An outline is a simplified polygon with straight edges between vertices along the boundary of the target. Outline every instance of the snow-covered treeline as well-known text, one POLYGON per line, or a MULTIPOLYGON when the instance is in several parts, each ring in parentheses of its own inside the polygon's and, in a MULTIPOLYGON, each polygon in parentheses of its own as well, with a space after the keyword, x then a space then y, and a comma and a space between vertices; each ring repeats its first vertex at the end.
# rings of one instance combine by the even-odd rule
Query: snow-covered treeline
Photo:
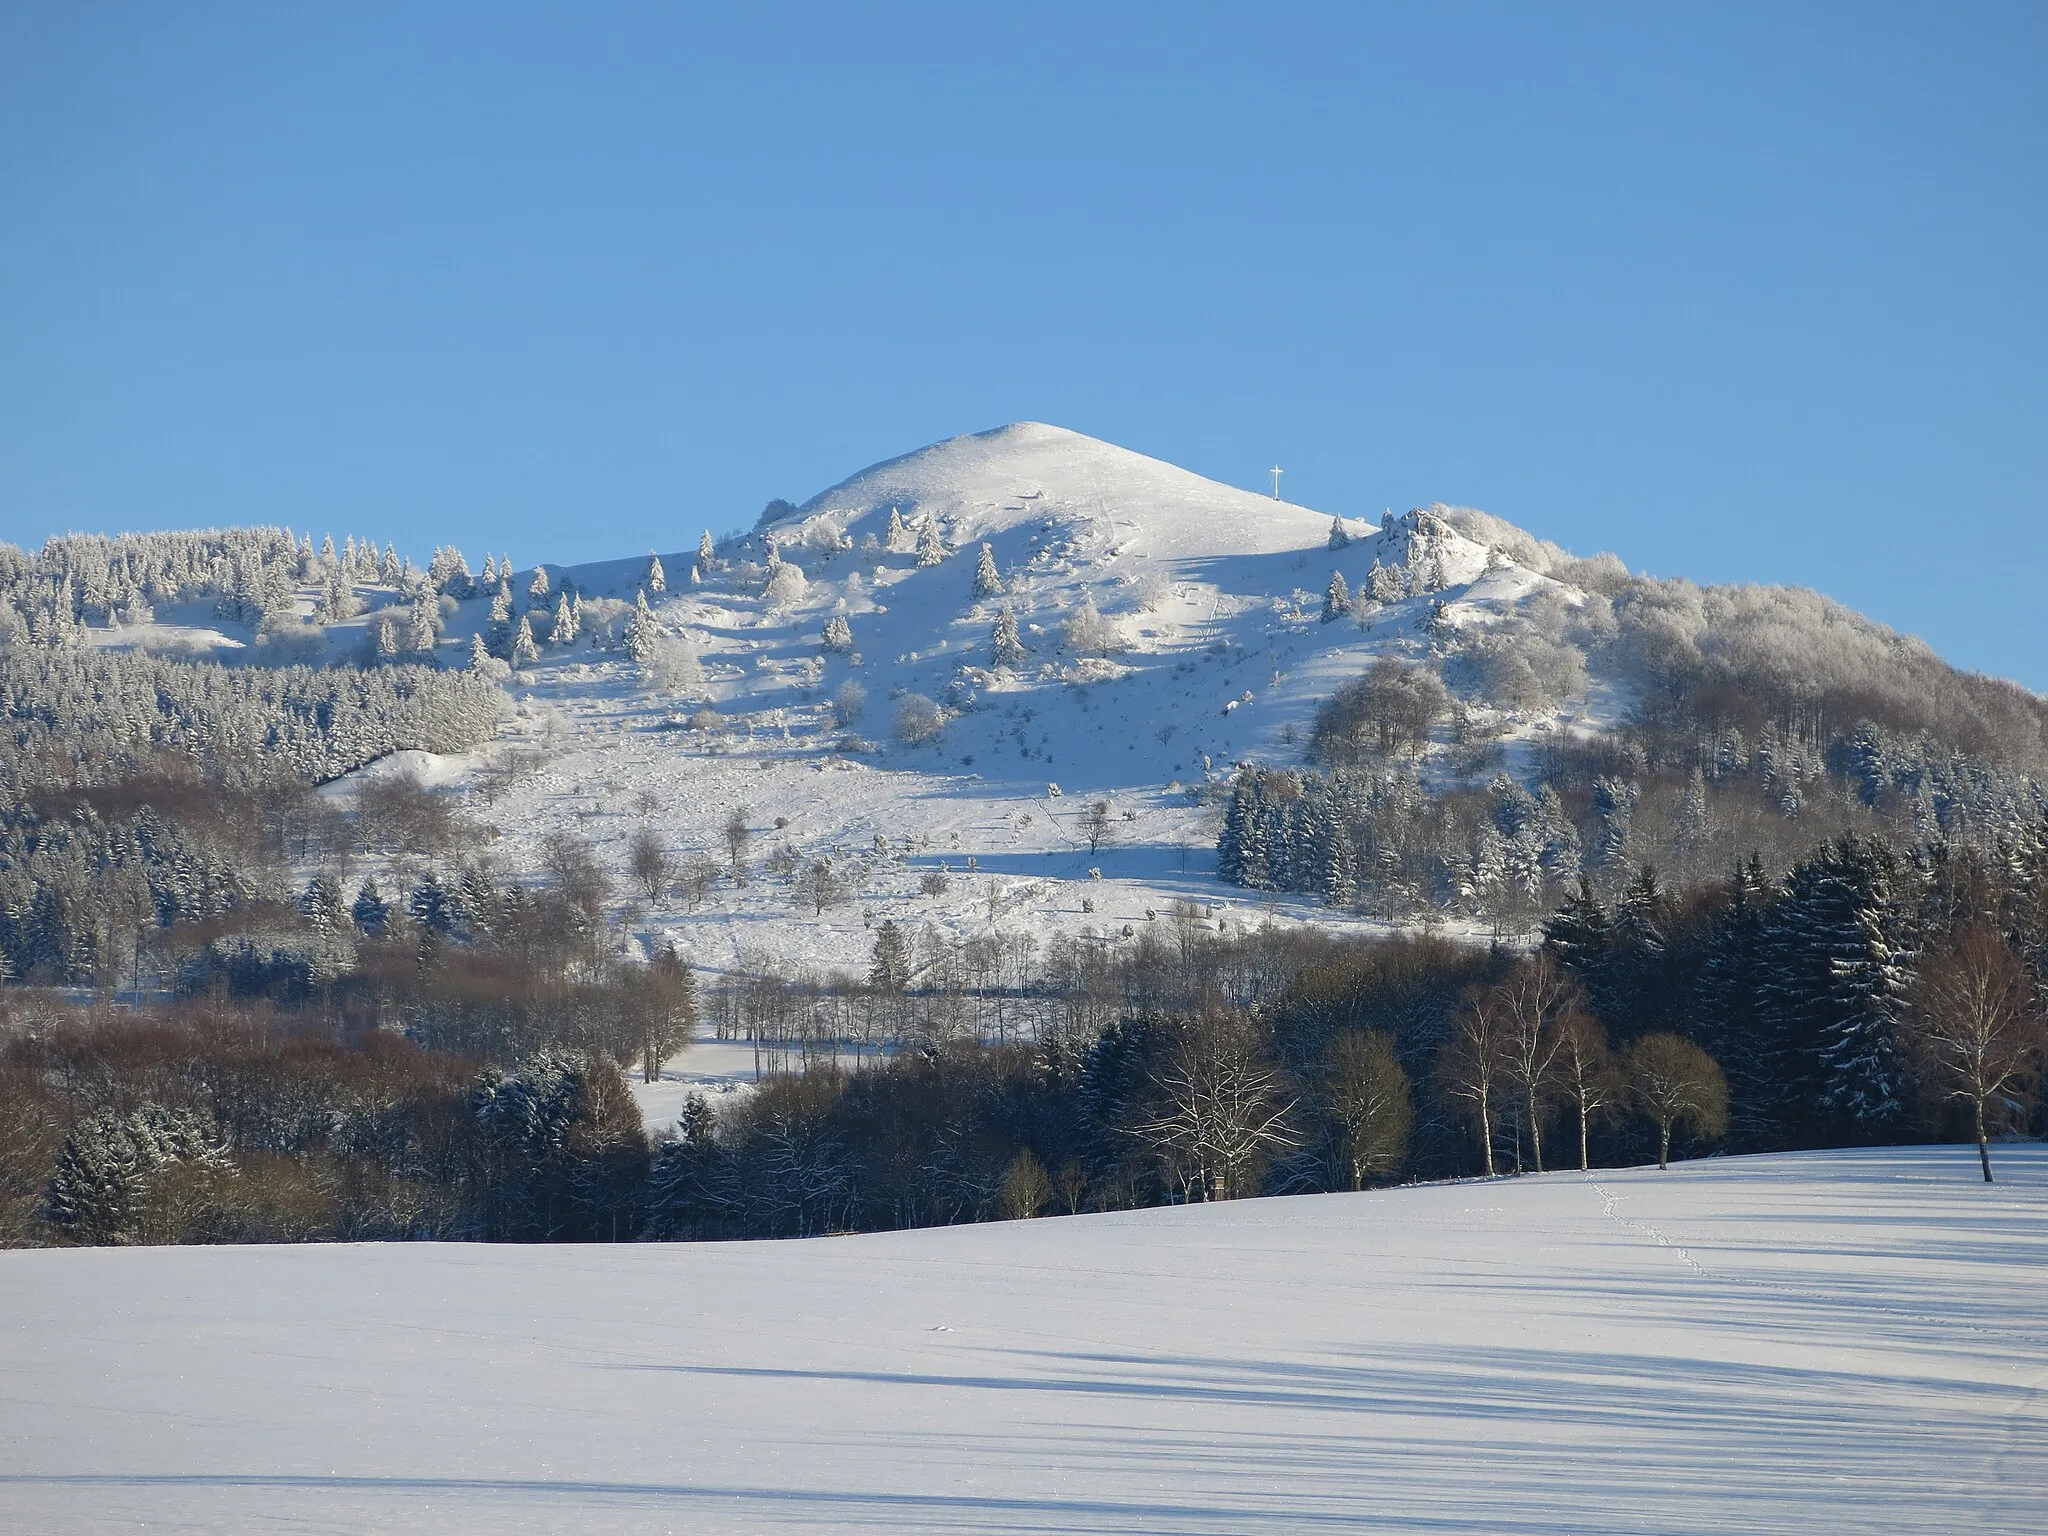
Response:
POLYGON ((17 791, 27 785, 114 776, 161 751, 188 754, 223 776, 281 770, 310 782, 320 782, 404 747, 446 752, 472 747, 495 731, 504 700, 499 688, 475 676, 420 667, 252 669, 161 659, 142 655, 0 646, 0 724, 7 734, 0 755, 0 781, 17 791))

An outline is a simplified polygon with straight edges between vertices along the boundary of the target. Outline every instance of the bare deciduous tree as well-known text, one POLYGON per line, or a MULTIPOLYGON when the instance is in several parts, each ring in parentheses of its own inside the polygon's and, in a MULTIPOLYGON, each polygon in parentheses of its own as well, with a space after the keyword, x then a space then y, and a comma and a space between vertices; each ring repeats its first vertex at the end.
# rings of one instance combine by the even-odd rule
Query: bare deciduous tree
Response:
POLYGON ((1445 1095, 1464 1104, 1474 1120, 1482 1146, 1485 1174, 1491 1178, 1496 1172, 1493 1144, 1493 1108, 1507 1077, 1513 1028, 1497 989, 1490 988, 1472 993, 1456 1016, 1439 1061, 1438 1076, 1445 1095))
POLYGON ((1393 1036, 1385 1032, 1347 1030, 1336 1035, 1327 1052, 1323 1089, 1326 1110, 1341 1132, 1352 1189, 1363 1189, 1370 1178, 1391 1175, 1404 1162, 1413 1119, 1412 1095, 1408 1078, 1395 1055, 1393 1036))
POLYGON ((1622 1092, 1604 1029, 1588 1011, 1575 1007, 1567 1009, 1556 1021, 1555 1079, 1560 1093, 1572 1104, 1577 1118, 1581 1171, 1589 1169, 1589 1128, 1592 1117, 1618 1103, 1622 1092))
POLYGON ((1103 844, 1113 839, 1115 828, 1111 806, 1108 800, 1097 800, 1088 807, 1081 820, 1080 827, 1082 837, 1087 843, 1091 856, 1095 855, 1103 844))
POLYGON ((1299 1145, 1289 1119, 1293 1107, 1280 1072, 1267 1060, 1255 1026, 1241 1016, 1229 1015, 1196 1021, 1151 1082, 1162 1102, 1163 1114, 1132 1129, 1161 1152, 1186 1199, 1227 1200, 1255 1192, 1257 1169, 1269 1153, 1299 1145))
POLYGON ((1640 1037, 1629 1046, 1625 1055, 1625 1074, 1630 1094, 1640 1109, 1659 1129, 1659 1169, 1668 1168, 1671 1134, 1675 1124, 1688 1124, 1696 1135, 1711 1140, 1725 1133, 1728 1121, 1728 1093, 1722 1070, 1709 1054, 1682 1036, 1661 1031, 1640 1037))
POLYGON ((1000 1208, 1005 1219, 1026 1219, 1038 1216, 1052 1199, 1054 1192, 1053 1183, 1042 1164, 1028 1147, 1018 1153, 1005 1171, 1000 1197, 1000 1208))
POLYGON ((735 883, 745 884, 745 859, 751 836, 746 807, 740 806, 732 811, 723 825, 721 833, 735 883))
POLYGON ((1948 935, 1924 955, 1904 1023, 1903 1035, 1936 1091, 1947 1099, 1970 1105, 1983 1180, 1994 1182, 1988 1144, 1992 1118, 2024 1102, 2036 1083, 2047 1039, 2033 979, 2027 967, 1998 932, 1981 923, 1971 923, 1948 935))
POLYGON ((793 882, 794 893, 799 903, 810 907, 816 917, 828 907, 837 905, 847 897, 847 881, 829 859, 819 858, 810 861, 798 873, 793 882))
POLYGON ((1528 1128, 1535 1172, 1543 1172, 1542 1125, 1555 1086, 1554 1073, 1561 1045, 1557 1025, 1560 1018, 1583 1002, 1578 983, 1559 969, 1547 954, 1540 952, 1519 964, 1494 989, 1506 1027, 1506 1068, 1521 1101, 1528 1128))
POLYGON ((652 827, 643 824, 635 830, 629 843, 628 868, 635 882, 650 903, 657 901, 667 888, 675 872, 675 860, 652 827))

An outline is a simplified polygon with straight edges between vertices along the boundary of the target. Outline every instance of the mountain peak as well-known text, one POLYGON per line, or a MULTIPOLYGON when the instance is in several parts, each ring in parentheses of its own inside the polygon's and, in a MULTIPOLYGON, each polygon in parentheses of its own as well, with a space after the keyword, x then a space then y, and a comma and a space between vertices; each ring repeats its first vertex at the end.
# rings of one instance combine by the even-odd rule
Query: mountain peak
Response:
POLYGON ((1121 545, 1142 553, 1169 558, 1273 553, 1316 546, 1327 537, 1328 515, 1218 481, 1071 429, 1036 421, 1019 421, 979 433, 958 436, 870 466, 807 501, 791 520, 832 519, 852 538, 882 529, 892 512, 908 523, 934 516, 954 543, 989 538, 1026 523, 1059 525, 1068 536, 1121 545))

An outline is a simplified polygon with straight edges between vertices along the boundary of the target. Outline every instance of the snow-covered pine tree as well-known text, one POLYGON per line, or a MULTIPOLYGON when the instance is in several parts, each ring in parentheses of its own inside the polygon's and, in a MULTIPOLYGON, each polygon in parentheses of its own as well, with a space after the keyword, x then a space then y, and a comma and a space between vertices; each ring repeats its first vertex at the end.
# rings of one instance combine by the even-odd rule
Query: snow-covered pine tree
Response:
POLYGON ((1340 516, 1333 516, 1326 545, 1329 550, 1340 550, 1346 548, 1352 540, 1340 516))
POLYGON ((980 551, 972 587, 972 597, 977 601, 1001 594, 1004 590, 990 544, 983 542, 980 546, 980 551))
POLYGON ((715 547, 708 529, 703 531, 696 553, 696 563, 701 572, 708 574, 716 569, 716 558, 715 547))
POLYGON ((384 550, 380 570, 383 583, 395 587, 402 584, 405 573, 405 565, 395 548, 395 544, 387 543, 384 550))
POLYGON ((653 657, 659 636, 659 627, 647 605, 645 592, 636 592, 636 607, 627 624, 624 637, 626 650, 636 663, 645 663, 653 657))
POLYGON ((659 596, 666 591, 666 578, 664 569, 658 554, 651 551, 645 575, 646 590, 659 596))
POLYGON ((573 602, 570 594, 564 590, 558 597, 549 636, 551 644, 559 647, 569 645, 577 639, 580 632, 580 605, 573 602))
POLYGON ((432 592, 423 588, 415 598, 410 607, 406 639, 406 649, 418 655, 431 656, 439 642, 441 631, 441 620, 432 592))
POLYGON ((1351 595, 1340 571, 1333 571, 1325 590, 1321 619, 1323 623, 1332 623, 1347 616, 1350 609, 1351 595))
POLYGON ((515 669, 531 665, 539 659, 539 651, 533 635, 529 617, 523 613, 517 621, 511 640, 509 662, 515 669))
POLYGON ((1407 595, 1400 569, 1384 565, 1376 557, 1366 579, 1366 591, 1374 601, 1383 604, 1399 602, 1407 595))
POLYGON ((850 653, 853 647, 853 639, 849 623, 844 615, 832 615, 823 627, 822 644, 826 651, 839 654, 850 653))
POLYGON ((480 632, 472 635, 469 653, 468 669, 472 674, 482 677, 491 676, 495 670, 493 657, 482 633, 480 632))
POLYGON ((899 509, 893 506, 890 509, 884 547, 891 552, 902 552, 909 541, 909 535, 899 509))
POLYGON ((1002 668, 1012 668, 1022 665, 1027 658, 1027 651, 1023 644, 1014 612, 1010 604, 1006 601, 1000 608, 994 622, 991 641, 991 665, 1002 668))
POLYGON ((536 605, 544 604, 550 593, 550 579, 544 564, 537 564, 528 587, 528 598, 536 605))
POLYGON ((916 550, 916 565, 920 568, 931 568, 943 562, 946 552, 935 516, 928 512, 923 517, 918 534, 916 550))

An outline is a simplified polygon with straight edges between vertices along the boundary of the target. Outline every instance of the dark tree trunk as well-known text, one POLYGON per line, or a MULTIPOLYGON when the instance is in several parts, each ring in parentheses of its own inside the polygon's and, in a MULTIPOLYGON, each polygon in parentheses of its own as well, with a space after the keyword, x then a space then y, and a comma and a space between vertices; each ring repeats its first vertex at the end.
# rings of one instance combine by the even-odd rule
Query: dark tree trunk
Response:
POLYGON ((1983 1103, 1981 1099, 1975 1104, 1975 1122, 1977 1146, 1979 1151, 1983 1181, 1988 1184, 1994 1182, 1988 1151, 1988 1140, 1984 1122, 1983 1103))

